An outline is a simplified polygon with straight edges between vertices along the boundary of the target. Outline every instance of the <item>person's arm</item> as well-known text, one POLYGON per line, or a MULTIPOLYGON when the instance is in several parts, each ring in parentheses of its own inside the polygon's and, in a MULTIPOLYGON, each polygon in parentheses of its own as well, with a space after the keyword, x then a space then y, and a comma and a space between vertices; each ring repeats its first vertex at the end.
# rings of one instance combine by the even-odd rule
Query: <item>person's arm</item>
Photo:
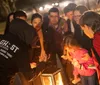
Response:
POLYGON ((74 80, 71 82, 74 84, 78 84, 76 83, 80 82, 80 77, 79 79, 77 68, 74 68, 73 74, 74 76, 74 80))
POLYGON ((40 63, 42 61, 46 61, 47 60, 47 56, 44 49, 44 41, 42 29, 41 27, 42 23, 39 23, 35 28, 39 38, 41 47, 41 53, 39 59, 40 63))
POLYGON ((29 60, 28 53, 26 52, 21 51, 17 53, 14 59, 15 62, 17 66, 18 70, 18 72, 24 73, 23 74, 27 80, 29 80, 33 78, 33 76, 32 69, 31 69, 29 60))
POLYGON ((40 61, 45 61, 47 56, 46 55, 44 48, 44 40, 43 36, 42 29, 39 29, 37 32, 40 42, 41 48, 40 61))
POLYGON ((78 71, 79 70, 75 67, 74 66, 73 75, 74 75, 74 79, 77 79, 79 74, 78 71))
POLYGON ((44 50, 44 44, 43 41, 44 43, 43 39, 44 41, 42 30, 43 29, 39 29, 37 32, 40 42, 41 48, 41 50, 45 51, 44 50))

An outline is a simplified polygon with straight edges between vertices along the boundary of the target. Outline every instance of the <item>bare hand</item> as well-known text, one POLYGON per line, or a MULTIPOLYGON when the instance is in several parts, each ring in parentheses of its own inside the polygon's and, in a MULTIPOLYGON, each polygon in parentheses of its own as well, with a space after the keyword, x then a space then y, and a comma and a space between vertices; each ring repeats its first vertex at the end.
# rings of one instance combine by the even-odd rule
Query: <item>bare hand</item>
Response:
POLYGON ((39 56, 39 61, 41 62, 42 61, 46 62, 47 60, 47 55, 43 49, 41 52, 40 58, 39 56))
POLYGON ((30 65, 31 69, 36 68, 36 64, 37 63, 34 62, 30 63, 30 65))
POLYGON ((66 55, 62 55, 61 58, 64 58, 62 59, 67 60, 68 59, 66 55))

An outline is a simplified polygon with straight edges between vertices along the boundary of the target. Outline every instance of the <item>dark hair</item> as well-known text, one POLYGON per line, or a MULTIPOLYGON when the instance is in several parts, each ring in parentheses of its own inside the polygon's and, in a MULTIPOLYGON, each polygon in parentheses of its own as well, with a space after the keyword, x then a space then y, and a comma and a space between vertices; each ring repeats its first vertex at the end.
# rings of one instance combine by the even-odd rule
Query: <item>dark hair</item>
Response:
POLYGON ((12 16, 12 14, 14 18, 14 13, 12 13, 14 12, 10 13, 7 17, 5 30, 4 34, 8 33, 10 24, 11 23, 10 20, 10 16, 12 16))
POLYGON ((82 5, 80 5, 76 7, 74 11, 77 10, 82 14, 87 11, 88 11, 88 8, 82 5))
POLYGON ((59 10, 56 8, 54 7, 50 9, 48 13, 49 14, 52 12, 57 12, 59 15, 59 10))
POLYGON ((42 21, 42 16, 38 13, 36 13, 32 15, 31 22, 36 18, 40 18, 42 21))
POLYGON ((83 13, 83 14, 80 19, 80 22, 79 22, 81 26, 87 25, 87 26, 91 27, 91 29, 95 32, 99 30, 100 30, 100 15, 98 13, 91 11, 90 11, 83 13))
POLYGON ((69 46, 67 47, 72 46, 80 46, 76 39, 75 38, 72 32, 67 32, 64 37, 63 39, 62 46, 64 49, 64 46, 69 46))
POLYGON ((69 3, 68 6, 72 8, 73 8, 73 11, 77 5, 74 3, 69 3))
POLYGON ((73 10, 75 9, 77 5, 74 3, 70 3, 64 8, 64 12, 65 14, 71 11, 75 11, 73 10))
POLYGON ((79 44, 73 35, 69 34, 71 35, 66 36, 63 41, 63 45, 64 44, 63 46, 68 46, 68 47, 73 46, 81 46, 79 44))
POLYGON ((27 18, 27 16, 25 12, 20 10, 21 11, 16 11, 14 15, 14 18, 20 17, 24 17, 27 18))

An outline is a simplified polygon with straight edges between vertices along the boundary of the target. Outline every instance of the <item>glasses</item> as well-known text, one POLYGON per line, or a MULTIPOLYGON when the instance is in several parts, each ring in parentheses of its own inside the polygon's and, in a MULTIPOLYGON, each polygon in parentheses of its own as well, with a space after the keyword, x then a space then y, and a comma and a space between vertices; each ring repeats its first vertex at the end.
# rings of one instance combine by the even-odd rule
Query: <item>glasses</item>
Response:
POLYGON ((81 15, 78 15, 74 16, 74 18, 78 18, 82 16, 81 15))

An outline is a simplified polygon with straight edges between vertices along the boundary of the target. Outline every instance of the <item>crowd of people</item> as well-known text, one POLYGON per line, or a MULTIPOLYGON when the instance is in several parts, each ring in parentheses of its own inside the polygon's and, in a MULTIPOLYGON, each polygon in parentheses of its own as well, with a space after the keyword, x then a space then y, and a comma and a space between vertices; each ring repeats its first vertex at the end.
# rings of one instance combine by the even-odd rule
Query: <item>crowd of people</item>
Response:
MULTIPOLYGON (((5 31, 3 35, 0 35, 0 85, 18 85, 14 83, 18 80, 14 80, 16 73, 20 72, 24 75, 26 80, 28 81, 34 78, 35 71, 34 68, 41 68, 40 71, 45 68, 50 66, 57 67, 57 61, 56 57, 57 55, 62 65, 63 71, 65 75, 65 81, 66 81, 65 85, 72 85, 81 82, 81 85, 99 85, 100 81, 100 71, 99 73, 100 65, 99 67, 100 61, 100 39, 99 41, 100 35, 100 15, 97 13, 93 11, 88 10, 88 8, 82 5, 77 6, 77 5, 73 3, 69 3, 64 9, 64 13, 67 18, 67 20, 61 17, 60 18, 60 13, 58 8, 54 7, 49 10, 47 16, 42 16, 42 15, 38 13, 34 13, 31 18, 31 24, 27 23, 27 16, 25 12, 23 11, 18 11, 9 14, 7 20, 5 28, 5 31), (47 66, 41 66, 43 61, 47 66)), ((24 84, 24 85, 28 85, 28 82, 24 84)))

